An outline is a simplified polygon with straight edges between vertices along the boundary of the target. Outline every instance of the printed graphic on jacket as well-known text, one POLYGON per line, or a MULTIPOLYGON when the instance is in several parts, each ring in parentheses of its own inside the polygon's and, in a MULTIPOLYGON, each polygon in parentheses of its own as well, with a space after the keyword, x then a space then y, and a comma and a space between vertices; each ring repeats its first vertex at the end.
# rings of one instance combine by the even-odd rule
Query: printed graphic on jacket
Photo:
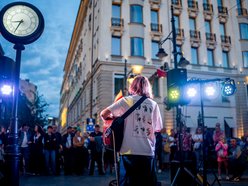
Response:
POLYGON ((141 137, 146 138, 150 136, 152 131, 152 122, 151 120, 152 106, 148 104, 144 103, 141 104, 134 112, 133 132, 133 136, 137 137, 141 137))

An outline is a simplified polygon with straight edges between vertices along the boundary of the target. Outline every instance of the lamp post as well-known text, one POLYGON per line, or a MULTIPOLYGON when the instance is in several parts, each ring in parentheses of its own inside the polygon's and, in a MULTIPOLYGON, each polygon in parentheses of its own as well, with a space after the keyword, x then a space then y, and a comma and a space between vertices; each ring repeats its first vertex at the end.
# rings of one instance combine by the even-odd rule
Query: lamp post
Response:
POLYGON ((127 59, 124 59, 124 84, 123 88, 124 86, 123 91, 124 95, 126 95, 127 87, 126 83, 127 85, 127 59))

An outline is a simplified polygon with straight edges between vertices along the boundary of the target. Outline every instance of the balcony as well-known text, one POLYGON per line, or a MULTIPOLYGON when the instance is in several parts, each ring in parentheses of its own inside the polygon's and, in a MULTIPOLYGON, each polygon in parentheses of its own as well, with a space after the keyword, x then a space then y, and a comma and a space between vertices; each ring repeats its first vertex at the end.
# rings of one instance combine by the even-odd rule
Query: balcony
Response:
POLYGON ((200 32, 196 30, 190 30, 190 42, 192 47, 199 47, 201 42, 200 32))
POLYGON ((149 0, 149 2, 151 6, 152 9, 158 9, 159 8, 161 4, 161 0, 149 0))
POLYGON ((231 37, 229 36, 221 35, 221 42, 222 50, 225 51, 230 51, 231 47, 231 37))
POLYGON ((184 34, 184 29, 178 29, 177 27, 176 32, 176 44, 181 46, 184 42, 185 39, 184 34))
POLYGON ((228 19, 228 11, 227 7, 219 6, 218 7, 218 13, 219 21, 222 23, 226 23, 228 19))
POLYGON ((161 24, 153 23, 150 24, 151 32, 151 37, 155 40, 160 40, 163 35, 162 26, 161 24))
POLYGON ((123 0, 112 0, 112 3, 121 4, 123 0))
POLYGON ((211 20, 213 17, 213 5, 208 3, 203 3, 203 12, 205 20, 211 20))
POLYGON ((121 36, 123 32, 124 28, 124 20, 120 18, 111 18, 111 29, 112 35, 119 36, 121 36))
POLYGON ((194 0, 188 0, 188 12, 190 17, 195 18, 197 17, 199 11, 198 6, 198 2, 194 0))
POLYGON ((217 42, 216 41, 216 35, 213 33, 205 33, 206 39, 206 45, 208 49, 215 49, 216 47, 217 42))
POLYGON ((182 9, 181 0, 172 0, 172 6, 174 11, 174 15, 180 15, 182 11, 182 9))
POLYGON ((247 9, 245 8, 240 8, 236 9, 237 11, 237 16, 239 16, 243 17, 243 16, 247 17, 248 16, 247 9))

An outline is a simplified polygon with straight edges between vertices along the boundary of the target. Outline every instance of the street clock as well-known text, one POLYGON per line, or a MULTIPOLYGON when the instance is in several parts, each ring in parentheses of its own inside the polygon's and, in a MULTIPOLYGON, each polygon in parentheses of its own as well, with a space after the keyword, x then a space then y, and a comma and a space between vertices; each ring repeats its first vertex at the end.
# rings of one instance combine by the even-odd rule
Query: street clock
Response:
POLYGON ((24 2, 15 2, 9 4, 2 8, 0 12, 0 31, 4 38, 12 43, 17 44, 25 44, 23 45, 29 44, 33 42, 39 38, 42 33, 44 29, 44 19, 41 13, 36 7, 31 4, 24 2))

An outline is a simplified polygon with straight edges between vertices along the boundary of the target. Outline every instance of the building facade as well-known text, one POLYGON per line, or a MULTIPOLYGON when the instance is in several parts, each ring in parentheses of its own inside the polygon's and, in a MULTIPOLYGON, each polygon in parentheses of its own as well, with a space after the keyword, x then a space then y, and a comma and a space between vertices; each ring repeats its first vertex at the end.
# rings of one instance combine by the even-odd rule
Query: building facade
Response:
MULTIPOLYGON (((156 77, 156 70, 164 66, 174 69, 173 51, 173 44, 168 40, 162 46, 169 55, 161 61, 156 56, 159 49, 160 41, 167 37, 171 31, 171 6, 174 13, 176 32, 176 42, 177 48, 190 63, 187 67, 189 79, 231 78, 235 80, 237 88, 236 94, 231 97, 224 97, 220 94, 213 100, 204 100, 204 122, 208 127, 213 128, 216 122, 221 123, 221 127, 230 130, 234 136, 242 136, 248 128, 248 100, 247 96, 248 70, 248 17, 247 12, 248 0, 200 0, 196 1, 192 0, 115 0, 86 0, 81 1, 64 68, 64 76, 60 94, 60 120, 62 128, 68 126, 85 125, 87 118, 94 118, 97 123, 102 123, 99 116, 101 110, 112 103, 117 93, 125 87, 125 79, 132 71, 134 64, 143 66, 142 74, 150 78, 153 88, 154 98, 159 104, 164 124, 168 130, 176 126, 176 113, 174 108, 167 110, 163 100, 167 95, 167 89, 166 78, 156 77)), ((182 109, 182 117, 186 124, 193 130, 197 127, 197 123, 200 112, 200 100, 196 99, 182 109)), ((216 86, 221 86, 219 82, 216 86)))

